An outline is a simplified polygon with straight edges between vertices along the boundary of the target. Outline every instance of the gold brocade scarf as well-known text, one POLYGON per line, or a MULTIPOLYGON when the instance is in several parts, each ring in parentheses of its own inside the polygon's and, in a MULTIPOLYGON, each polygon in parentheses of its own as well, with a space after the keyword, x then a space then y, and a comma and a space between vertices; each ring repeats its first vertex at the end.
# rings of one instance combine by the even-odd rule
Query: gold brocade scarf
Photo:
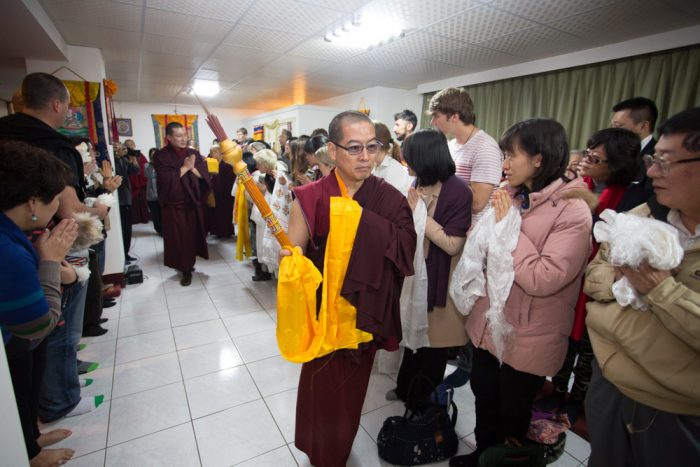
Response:
POLYGON ((356 328, 357 309, 340 295, 362 211, 361 206, 347 195, 347 191, 342 181, 338 178, 342 196, 330 198, 330 227, 325 253, 323 278, 311 261, 302 254, 299 248, 294 249, 291 256, 284 257, 280 264, 277 307, 278 312, 277 339, 282 356, 292 362, 303 363, 328 354, 339 349, 356 349, 360 343, 372 341, 373 335, 356 328), (316 316, 316 290, 323 283, 321 308, 316 316))

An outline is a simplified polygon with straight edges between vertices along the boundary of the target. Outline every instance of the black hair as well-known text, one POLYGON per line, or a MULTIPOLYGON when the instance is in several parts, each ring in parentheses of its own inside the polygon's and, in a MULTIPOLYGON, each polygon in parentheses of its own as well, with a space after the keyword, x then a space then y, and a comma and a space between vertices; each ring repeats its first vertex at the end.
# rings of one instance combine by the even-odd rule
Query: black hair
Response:
POLYGON ((328 132, 326 129, 322 128, 318 128, 313 130, 310 136, 313 137, 318 135, 322 135, 328 137, 328 132))
POLYGON ((416 114, 410 110, 406 109, 401 112, 394 114, 394 121, 402 119, 412 124, 414 131, 417 127, 418 122, 416 114))
POLYGON ((53 100, 58 99, 62 102, 66 101, 70 97, 67 89, 63 82, 58 78, 52 75, 45 73, 38 72, 29 74, 23 79, 21 92, 23 101, 26 108, 35 109, 42 109, 48 106, 53 100))
POLYGON ((607 164, 610 174, 606 183, 608 185, 616 185, 626 187, 634 180, 639 172, 642 163, 640 151, 641 151, 641 145, 639 137, 633 132, 623 128, 606 128, 595 133, 590 137, 587 143, 587 148, 592 149, 603 144, 607 158, 607 164))
POLYGON ((341 143, 343 139, 343 123, 347 120, 354 122, 367 122, 374 127, 372 120, 365 114, 354 110, 341 112, 333 118, 329 125, 329 140, 341 143))
POLYGON ((614 106, 613 105, 612 112, 617 112, 625 110, 630 110, 630 116, 635 123, 638 124, 645 120, 649 122, 650 126, 650 132, 653 134, 658 116, 658 109, 653 101, 644 97, 635 97, 620 102, 614 106))
POLYGON ((304 148, 304 152, 307 154, 315 154, 316 151, 327 144, 329 140, 328 137, 321 134, 313 136, 306 140, 304 148))
POLYGON ((247 129, 244 127, 242 127, 238 129, 237 132, 240 132, 244 134, 245 135, 249 134, 248 133, 247 129))
POLYGON ((293 136, 292 135, 291 131, 285 128, 280 131, 280 134, 286 134, 286 138, 289 139, 293 136))
POLYGON ((659 129, 659 135, 686 134, 682 144, 685 149, 690 152, 700 152, 700 107, 696 107, 676 114, 666 120, 659 129))
POLYGON ((501 150, 505 152, 512 152, 515 147, 521 148, 529 157, 534 157, 539 154, 542 158, 541 164, 533 178, 531 192, 538 192, 557 179, 564 176, 569 161, 569 149, 565 129, 560 123, 552 119, 534 118, 517 123, 507 129, 501 137, 499 143, 501 150))
POLYGON ((172 135, 175 129, 178 128, 184 128, 183 125, 178 122, 170 122, 166 127, 166 135, 172 135))
POLYGON ((403 156, 407 164, 416 174, 416 183, 417 187, 435 185, 438 181, 444 182, 456 172, 455 163, 451 156, 445 135, 435 129, 423 129, 408 135, 403 144, 403 156))
POLYGON ((36 197, 46 204, 50 203, 68 184, 72 184, 71 172, 68 166, 60 160, 44 150, 18 141, 1 141, 0 146, 0 212, 6 211, 26 202, 32 197, 36 197))

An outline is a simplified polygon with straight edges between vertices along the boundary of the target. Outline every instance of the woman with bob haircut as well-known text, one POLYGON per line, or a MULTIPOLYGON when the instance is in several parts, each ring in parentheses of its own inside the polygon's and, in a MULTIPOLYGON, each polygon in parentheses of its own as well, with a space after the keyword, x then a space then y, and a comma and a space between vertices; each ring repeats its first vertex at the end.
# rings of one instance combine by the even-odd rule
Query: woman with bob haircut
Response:
POLYGON ((428 209, 423 245, 417 245, 424 252, 428 282, 427 297, 429 346, 420 348, 415 351, 405 348, 395 389, 386 394, 388 399, 399 399, 407 403, 410 408, 419 409, 421 404, 442 381, 446 366, 449 348, 463 346, 468 342, 464 326, 465 318, 459 312, 448 293, 448 285, 453 271, 461 255, 471 222, 472 193, 465 181, 455 175, 455 164, 450 154, 445 136, 437 130, 424 129, 407 136, 403 144, 403 155, 411 171, 416 177, 415 186, 408 189, 407 201, 414 212, 420 198, 428 209))
POLYGON ((503 167, 508 186, 493 193, 493 206, 496 222, 500 222, 513 206, 519 210, 522 220, 516 248, 512 252, 514 281, 502 311, 506 326, 496 331, 505 333, 504 350, 499 356, 486 314, 490 307, 488 297, 479 297, 468 316, 466 328, 474 348, 471 387, 475 396, 476 435, 476 450, 469 455, 452 457, 450 466, 476 466, 481 453, 495 445, 517 446, 524 442, 530 423, 532 404, 546 377, 556 374, 564 361, 576 303, 590 250, 591 214, 588 205, 581 197, 588 191, 580 177, 572 181, 565 176, 569 158, 569 151, 564 127, 552 119, 531 119, 513 125, 502 136, 499 145, 505 156, 503 167))
MULTIPOLYGON (((643 184, 633 183, 644 166, 641 155, 640 139, 636 134, 623 128, 608 128, 596 132, 589 138, 584 156, 578 167, 578 172, 591 189, 601 188, 593 215, 593 224, 599 220, 599 215, 606 209, 622 212, 629 210, 645 202, 649 195, 643 184)), ((587 296, 581 292, 576 306, 574 323, 570 337, 569 347, 563 367, 552 380, 554 387, 553 395, 543 402, 547 409, 554 405, 563 406, 572 424, 583 409, 583 404, 591 378, 593 353, 585 324, 587 296), (575 377, 568 401, 565 401, 572 370, 575 377)), ((592 239, 592 252, 589 260, 593 259, 597 253, 599 244, 592 239)))
POLYGON ((75 272, 70 266, 62 266, 62 262, 77 237, 78 226, 74 219, 63 219, 50 232, 46 227, 59 208, 59 195, 71 181, 69 169, 63 162, 41 149, 16 141, 0 141, 0 256, 3 260, 0 266, 0 324, 28 456, 32 465, 56 465, 65 463, 75 452, 70 449, 43 449, 49 445, 59 442, 72 434, 69 430, 58 429, 42 434, 37 426, 39 397, 46 360, 46 345, 42 340, 56 327, 61 311, 61 283, 70 283, 78 280, 75 272), (27 237, 34 231, 39 232, 33 245, 27 237))

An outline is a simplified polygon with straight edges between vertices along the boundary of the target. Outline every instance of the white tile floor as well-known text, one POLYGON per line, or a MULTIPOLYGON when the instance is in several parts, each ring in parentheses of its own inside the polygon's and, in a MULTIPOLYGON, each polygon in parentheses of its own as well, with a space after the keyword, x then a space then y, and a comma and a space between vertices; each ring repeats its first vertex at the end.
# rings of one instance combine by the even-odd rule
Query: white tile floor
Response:
MULTIPOLYGON (((90 414, 56 422, 53 426, 71 428, 73 435, 56 447, 75 448, 76 456, 68 465, 76 467, 119 466, 159 467, 230 466, 309 466, 308 458, 294 447, 295 404, 300 366, 280 358, 275 339, 274 283, 253 283, 251 265, 234 261, 234 240, 210 241, 210 261, 198 259, 192 285, 186 288, 180 287, 176 272, 162 266, 162 242, 149 225, 135 225, 132 254, 137 256, 145 278, 144 284, 126 287, 116 306, 105 310, 109 332, 101 337, 82 339, 88 347, 79 353, 80 359, 100 362, 100 368, 90 375, 96 382, 82 391, 84 395, 105 394, 105 403, 90 414)), ((389 376, 375 373, 371 378, 360 426, 348 466, 387 466, 377 456, 375 440, 384 418, 403 413, 403 404, 385 401, 384 395, 395 383, 389 376)), ((456 402, 459 408, 457 431, 462 438, 459 453, 469 453, 473 448, 474 411, 472 394, 468 386, 457 390, 456 402)), ((566 453, 554 466, 585 466, 590 450, 587 442, 569 432, 566 453)))

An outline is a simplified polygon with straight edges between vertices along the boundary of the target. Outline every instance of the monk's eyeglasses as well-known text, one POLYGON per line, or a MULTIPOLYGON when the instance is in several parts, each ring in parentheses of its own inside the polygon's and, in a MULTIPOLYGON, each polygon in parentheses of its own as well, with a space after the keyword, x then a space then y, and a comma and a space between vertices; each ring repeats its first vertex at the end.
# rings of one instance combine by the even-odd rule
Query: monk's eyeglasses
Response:
POLYGON ((332 143, 348 152, 351 156, 359 156, 366 148, 368 155, 373 155, 377 154, 383 145, 379 141, 375 141, 365 145, 356 144, 352 144, 346 147, 336 142, 331 140, 332 143))

